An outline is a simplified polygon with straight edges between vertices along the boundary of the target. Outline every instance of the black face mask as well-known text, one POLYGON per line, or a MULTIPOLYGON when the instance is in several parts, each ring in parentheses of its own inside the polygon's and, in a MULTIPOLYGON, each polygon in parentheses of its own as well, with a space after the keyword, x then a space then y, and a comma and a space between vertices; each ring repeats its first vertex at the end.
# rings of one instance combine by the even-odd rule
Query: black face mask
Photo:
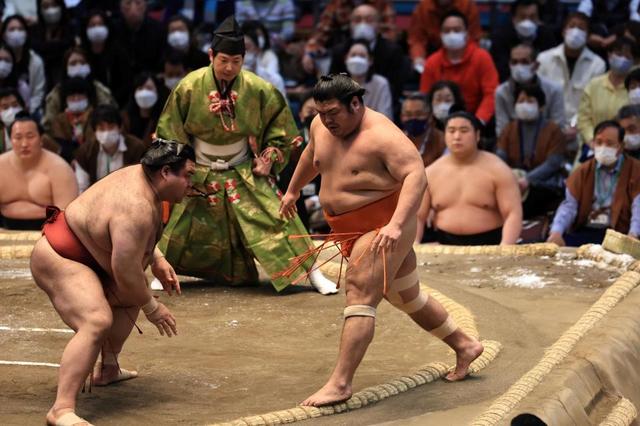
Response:
POLYGON ((420 136, 426 132, 428 128, 428 119, 410 119, 402 122, 403 128, 409 136, 414 137, 420 136))
POLYGON ((309 115, 303 119, 303 124, 305 128, 309 129, 313 120, 315 117, 315 115, 309 115))

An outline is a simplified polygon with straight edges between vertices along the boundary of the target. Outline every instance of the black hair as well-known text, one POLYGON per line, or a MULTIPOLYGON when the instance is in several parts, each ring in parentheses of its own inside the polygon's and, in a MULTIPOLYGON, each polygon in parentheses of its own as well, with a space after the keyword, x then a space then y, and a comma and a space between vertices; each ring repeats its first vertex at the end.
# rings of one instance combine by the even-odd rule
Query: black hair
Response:
MULTIPOLYGON (((584 13, 582 12, 575 11, 568 14, 563 24, 563 29, 565 28, 570 20, 576 18, 584 21, 587 25, 588 28, 590 24, 590 17, 584 13)), ((589 32, 589 30, 586 31, 589 32)))
POLYGON ((180 14, 176 14, 172 16, 171 16, 167 22, 166 25, 168 29, 168 25, 174 22, 179 21, 184 23, 187 27, 187 31, 190 33, 192 32, 192 28, 193 26, 191 20, 180 14))
POLYGON ((427 112, 431 111, 431 106, 426 95, 419 92, 415 92, 410 94, 403 100, 406 101, 419 101, 423 103, 427 112))
POLYGON ((263 52, 271 48, 269 31, 267 29, 261 21, 254 20, 250 20, 242 23, 241 27, 241 31, 253 41, 256 46, 260 48, 263 52), (260 47, 258 42, 258 38, 259 34, 258 30, 262 31, 264 38, 264 46, 260 47))
POLYGON ((631 71, 626 77, 624 83, 626 90, 629 90, 629 87, 632 82, 640 82, 640 68, 636 68, 631 71))
POLYGON ((95 90, 93 82, 88 81, 80 77, 74 77, 66 80, 62 82, 60 94, 63 106, 68 96, 76 94, 83 94, 87 96, 90 105, 94 105, 95 97, 95 90))
POLYGON ((533 45, 532 44, 524 43, 519 43, 515 45, 510 49, 510 55, 515 49, 520 48, 526 48, 530 50, 531 54, 530 59, 534 62, 536 61, 537 55, 537 51, 533 45))
POLYGON ((172 49, 170 49, 165 52, 163 63, 168 63, 172 65, 180 65, 187 70, 187 55, 182 52, 172 49))
POLYGON ((4 19, 0 28, 0 38, 4 39, 5 33, 10 22, 14 20, 18 20, 22 25, 27 34, 25 43, 22 48, 23 52, 26 52, 22 55, 22 59, 19 64, 14 60, 14 66, 17 75, 21 75, 23 73, 28 73, 28 68, 30 63, 30 59, 31 55, 28 53, 31 47, 31 37, 28 23, 24 17, 18 14, 14 14, 9 16, 4 19))
POLYGON ((448 116, 444 121, 444 125, 445 129, 450 120, 457 118, 462 118, 467 120, 471 123, 473 127, 476 132, 482 132, 483 126, 479 119, 473 114, 466 111, 455 111, 448 115, 448 116))
POLYGON ((314 87, 312 91, 312 95, 315 101, 322 102, 336 99, 346 106, 350 109, 350 102, 355 95, 364 106, 363 97, 366 90, 345 73, 332 74, 321 76, 319 80, 314 87))
POLYGON ((8 134, 10 135, 12 134, 12 130, 14 126, 17 122, 31 122, 35 123, 38 132, 41 137, 44 133, 44 130, 38 120, 27 112, 25 111, 21 111, 16 113, 14 121, 8 128, 8 134))
POLYGON ((626 105, 620 108, 617 115, 616 119, 619 120, 636 117, 640 117, 640 105, 630 104, 631 105, 626 105))
POLYGON ((538 7, 538 11, 540 7, 538 0, 517 0, 511 4, 511 15, 513 16, 515 15, 518 8, 522 7, 526 7, 534 5, 538 7))
POLYGON ((452 81, 446 80, 439 80, 432 85, 427 95, 427 100, 431 108, 433 100, 435 93, 447 87, 452 93, 454 97, 454 105, 457 105, 463 108, 465 104, 461 92, 460 88, 458 84, 452 81))
POLYGON ((10 96, 14 96, 23 109, 26 109, 26 104, 24 100, 15 87, 5 87, 0 89, 0 99, 10 96))
POLYGON ((446 20, 447 19, 451 17, 456 17, 462 19, 465 29, 468 29, 468 19, 463 13, 456 9, 452 9, 444 13, 440 20, 440 27, 443 27, 442 26, 446 20))
POLYGON ((155 138, 151 145, 143 155, 140 162, 147 173, 153 174, 159 170, 164 166, 169 166, 172 173, 177 174, 184 166, 187 160, 195 161, 195 151, 190 145, 180 143, 176 141, 155 138))
POLYGON ((545 106, 546 102, 546 96, 544 92, 541 87, 537 84, 526 84, 519 87, 516 93, 514 104, 517 103, 517 99, 523 91, 528 97, 534 97, 537 102, 539 107, 545 106))
POLYGON ((636 56, 635 42, 629 38, 624 36, 622 37, 616 37, 615 41, 611 44, 607 50, 610 53, 617 51, 623 52, 625 47, 628 47, 634 59, 636 56))
POLYGON ((597 134, 608 128, 614 128, 618 130, 619 140, 621 143, 624 139, 625 131, 623 127, 616 121, 612 120, 606 120, 601 122, 595 127, 594 132, 594 139, 597 134))
MULTIPOLYGON (((61 14, 60 21, 56 24, 60 27, 64 27, 68 25, 69 18, 68 17, 68 10, 64 0, 54 0, 57 6, 61 8, 61 14)), ((37 8, 38 22, 45 25, 45 21, 43 15, 43 11, 41 3, 42 3, 42 0, 37 0, 37 8)))
POLYGON ((104 123, 115 124, 120 127, 122 124, 122 117, 118 109, 112 105, 108 104, 101 104, 96 107, 92 114, 91 119, 91 124, 94 130, 96 129, 99 123, 104 123))

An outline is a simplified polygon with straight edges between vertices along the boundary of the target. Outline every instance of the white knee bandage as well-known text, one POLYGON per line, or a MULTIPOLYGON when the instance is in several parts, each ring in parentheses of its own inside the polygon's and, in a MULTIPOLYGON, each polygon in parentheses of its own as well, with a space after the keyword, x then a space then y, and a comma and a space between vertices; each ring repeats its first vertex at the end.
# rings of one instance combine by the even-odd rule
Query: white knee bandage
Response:
POLYGON ((405 303, 399 293, 402 291, 409 289, 416 285, 419 286, 419 278, 416 268, 415 270, 403 277, 398 278, 394 280, 387 293, 386 298, 393 306, 404 312, 409 314, 417 312, 424 307, 428 300, 428 294, 422 292, 420 288, 418 288, 418 295, 412 300, 405 303))
POLYGON ((458 328, 451 316, 448 316, 446 320, 442 324, 436 328, 429 331, 432 335, 442 340, 450 335, 458 328))
POLYGON ((348 306, 344 309, 344 318, 346 319, 353 316, 362 316, 376 318, 376 308, 368 305, 352 305, 348 306))

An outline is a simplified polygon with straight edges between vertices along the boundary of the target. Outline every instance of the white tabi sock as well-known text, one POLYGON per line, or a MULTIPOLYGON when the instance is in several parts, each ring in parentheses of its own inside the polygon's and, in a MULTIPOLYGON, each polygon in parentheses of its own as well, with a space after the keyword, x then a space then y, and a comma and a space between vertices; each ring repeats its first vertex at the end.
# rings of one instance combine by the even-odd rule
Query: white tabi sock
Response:
POLYGON ((326 278, 323 274, 319 269, 312 269, 312 271, 309 275, 309 278, 312 285, 318 292, 324 295, 334 294, 339 293, 336 284, 332 281, 326 278))
POLYGON ((149 287, 153 290, 159 290, 159 291, 163 290, 163 287, 160 281, 156 278, 154 278, 151 283, 149 287))

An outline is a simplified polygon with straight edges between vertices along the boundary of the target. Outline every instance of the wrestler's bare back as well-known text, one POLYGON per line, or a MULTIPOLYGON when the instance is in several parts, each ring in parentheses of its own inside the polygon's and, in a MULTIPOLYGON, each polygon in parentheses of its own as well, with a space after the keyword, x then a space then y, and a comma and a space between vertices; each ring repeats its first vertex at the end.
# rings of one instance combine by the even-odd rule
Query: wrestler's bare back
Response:
POLYGON ((382 153, 397 150, 399 143, 416 150, 409 139, 389 120, 383 115, 367 108, 359 128, 348 139, 342 139, 335 136, 317 119, 313 121, 311 128, 311 146, 313 150, 313 166, 322 176, 321 190, 319 195, 322 206, 329 214, 336 215, 353 210, 376 201, 398 190, 403 184, 392 176, 383 161, 382 153))
POLYGON ((121 169, 112 173, 94 184, 69 205, 65 212, 65 216, 70 227, 83 244, 98 262, 103 269, 113 276, 111 268, 112 240, 111 231, 116 223, 137 223, 136 235, 147 235, 146 241, 139 241, 140 250, 144 249, 144 259, 142 269, 147 266, 156 243, 162 232, 160 204, 155 198, 155 194, 146 179, 142 166, 136 165, 121 169))
POLYGON ((10 151, 0 155, 0 213, 6 217, 27 219, 44 217, 44 206, 52 204, 61 204, 65 206, 77 195, 77 188, 73 172, 69 165, 60 157, 43 149, 41 156, 37 163, 25 170, 19 166, 15 153, 10 151))
POLYGON ((497 156, 480 150, 474 161, 469 164, 460 165, 454 161, 451 155, 444 155, 430 166, 426 168, 427 179, 430 185, 427 190, 430 201, 430 207, 435 211, 434 224, 437 228, 451 233, 465 235, 483 232, 503 226, 503 219, 499 210, 497 194, 498 176, 512 173, 497 156))

